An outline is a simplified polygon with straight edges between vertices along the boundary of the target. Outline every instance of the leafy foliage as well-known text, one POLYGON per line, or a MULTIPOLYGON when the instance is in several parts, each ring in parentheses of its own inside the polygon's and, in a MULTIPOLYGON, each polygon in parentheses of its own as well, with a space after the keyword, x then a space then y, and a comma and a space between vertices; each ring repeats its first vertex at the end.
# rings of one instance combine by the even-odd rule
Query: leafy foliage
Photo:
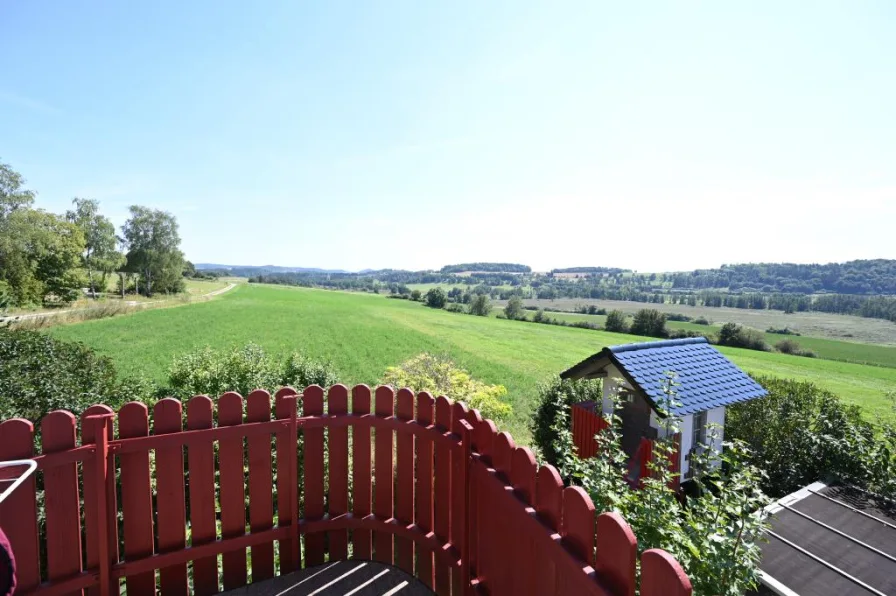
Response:
POLYGON ((491 311, 492 305, 489 296, 485 294, 477 294, 472 300, 469 307, 469 313, 478 316, 488 316, 491 311))
POLYGON ((105 289, 105 277, 124 263, 124 257, 116 251, 117 240, 114 226, 110 220, 99 213, 99 204, 97 200, 74 198, 73 203, 75 208, 66 213, 66 219, 80 229, 85 239, 85 247, 82 256, 82 263, 87 272, 92 295, 96 297, 96 291, 93 274, 96 270, 103 273, 101 287, 105 289))
POLYGON ((717 342, 720 345, 744 348, 762 351, 770 351, 769 347, 766 343, 763 334, 756 330, 740 326, 734 323, 726 323, 720 330, 718 335, 717 342))
POLYGON ((16 417, 37 421, 52 410, 65 409, 77 414, 93 404, 103 403, 114 407, 130 400, 149 399, 153 394, 152 385, 140 378, 119 381, 112 361, 108 358, 96 355, 91 349, 80 343, 62 341, 34 331, 14 331, 0 328, 0 420, 16 417))
POLYGON ((184 261, 183 254, 180 250, 180 238, 176 218, 169 213, 140 206, 130 206, 131 215, 122 228, 123 235, 128 244, 127 265, 129 271, 140 273, 144 281, 143 289, 145 294, 150 296, 155 292, 181 292, 184 288, 182 273, 184 269, 184 261))
POLYGON ((235 391, 245 395, 256 389, 266 389, 273 392, 280 387, 289 385, 299 388, 314 384, 326 387, 336 382, 336 375, 328 364, 317 362, 299 353, 293 353, 281 361, 271 357, 258 345, 250 343, 242 347, 220 350, 207 347, 175 357, 169 371, 169 383, 175 395, 184 398, 201 394, 216 396, 228 391, 235 391))
POLYGON ((640 309, 635 315, 629 330, 631 334, 653 337, 662 338, 667 336, 666 323, 667 319, 666 315, 654 309, 640 309))
POLYGON ((504 314, 507 319, 512 320, 522 319, 525 315, 522 300, 519 296, 512 296, 509 300, 504 309, 504 314))
POLYGON ((444 308, 447 302, 447 297, 444 291, 441 288, 437 287, 429 290, 425 296, 425 301, 426 305, 432 308, 444 308))
POLYGON ((535 446, 543 460, 558 467, 563 453, 561 447, 556 440, 556 429, 560 424, 565 412, 574 404, 589 400, 602 404, 602 384, 600 380, 578 380, 562 379, 558 377, 541 383, 538 388, 536 407, 530 422, 530 428, 535 446))
POLYGON ((473 263, 466 263, 443 266, 440 273, 484 272, 499 272, 527 273, 531 272, 531 268, 525 265, 509 263, 500 263, 477 262, 473 263))
POLYGON ((512 413, 512 407, 501 399, 508 393, 504 385, 490 385, 472 378, 468 372, 459 367, 447 357, 423 353, 397 366, 387 368, 382 382, 398 388, 407 387, 417 391, 427 391, 435 396, 444 395, 452 399, 464 402, 470 407, 479 410, 484 417, 497 420, 505 418, 512 413))
POLYGON ((605 330, 612 332, 624 333, 628 331, 628 327, 625 315, 621 310, 613 310, 608 313, 605 323, 605 330))
POLYGON ((762 489, 776 499, 815 481, 822 480, 846 482, 891 498, 896 498, 896 429, 891 424, 879 427, 863 419, 858 407, 844 404, 834 394, 811 383, 760 376, 757 380, 770 393, 763 398, 737 404, 728 408, 725 432, 729 438, 742 440, 750 446, 752 462, 766 471, 766 476, 762 481, 762 489))
MULTIPOLYGON (((762 509, 769 499, 756 487, 763 474, 749 462, 749 450, 740 442, 727 442, 721 455, 709 448, 718 437, 709 436, 702 455, 695 456, 691 462, 698 470, 696 478, 697 494, 682 505, 670 483, 673 478, 669 465, 675 448, 670 438, 660 438, 654 442, 654 460, 640 490, 632 490, 625 479, 628 458, 621 446, 621 419, 615 414, 607 417, 608 427, 597 435, 598 456, 583 461, 576 456, 569 425, 569 408, 563 395, 556 394, 557 417, 554 429, 561 475, 585 489, 594 501, 598 511, 616 511, 624 517, 637 537, 639 553, 651 548, 664 548, 680 562, 691 580, 695 593, 728 596, 741 595, 756 584, 760 552, 758 542, 768 524, 762 509)), ((679 421, 670 415, 666 419, 663 436, 670 437, 678 430, 679 421)), ((666 384, 667 404, 674 402, 674 377, 669 377, 666 384)), ((622 406, 617 399, 616 412, 622 406)))

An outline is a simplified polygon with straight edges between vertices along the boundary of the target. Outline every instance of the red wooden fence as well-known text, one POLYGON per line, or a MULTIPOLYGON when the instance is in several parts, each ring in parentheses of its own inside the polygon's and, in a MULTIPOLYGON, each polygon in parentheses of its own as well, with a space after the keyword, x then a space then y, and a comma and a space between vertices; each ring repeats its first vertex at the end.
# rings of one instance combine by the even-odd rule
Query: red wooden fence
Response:
MULTIPOLYGON (((212 594, 330 560, 346 559, 351 542, 353 557, 395 564, 441 594, 633 595, 635 590, 636 542, 629 527, 615 513, 597 516, 590 498, 578 488, 564 487, 554 467, 537 465, 531 452, 462 404, 403 389, 356 387, 333 386, 328 391, 312 385, 301 395, 286 387, 272 399, 266 391, 253 391, 247 398, 227 392, 215 402, 203 395, 188 400, 185 414, 179 401, 165 398, 150 410, 142 403, 127 403, 116 415, 106 406, 92 406, 79 419, 64 410, 50 413, 40 422, 40 454, 34 454, 35 426, 18 418, 0 423, 0 460, 35 458, 40 472, 0 506, 0 524, 11 540, 18 561, 20 593, 45 595, 118 594, 123 581, 129 594, 212 594), (298 439, 305 441, 299 463, 298 439), (296 416, 298 399, 304 415, 296 416)), ((641 557, 641 595, 690 595, 690 584, 678 564, 663 551, 646 551, 641 557)))

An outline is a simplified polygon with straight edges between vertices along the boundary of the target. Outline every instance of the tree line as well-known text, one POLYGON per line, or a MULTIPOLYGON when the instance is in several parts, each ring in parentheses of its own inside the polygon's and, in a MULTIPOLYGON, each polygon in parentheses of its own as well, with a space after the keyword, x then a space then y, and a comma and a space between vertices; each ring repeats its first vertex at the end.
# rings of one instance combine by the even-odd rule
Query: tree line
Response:
POLYGON ((0 162, 0 307, 69 304, 78 298, 83 288, 94 298, 105 291, 110 276, 118 275, 118 290, 122 296, 128 291, 150 296, 156 293, 181 292, 184 288, 183 276, 187 265, 180 247, 181 242, 176 218, 167 212, 136 205, 129 207, 129 217, 119 231, 102 212, 98 200, 87 198, 73 198, 71 209, 62 214, 52 213, 35 206, 36 192, 26 187, 25 178, 8 164, 0 162))

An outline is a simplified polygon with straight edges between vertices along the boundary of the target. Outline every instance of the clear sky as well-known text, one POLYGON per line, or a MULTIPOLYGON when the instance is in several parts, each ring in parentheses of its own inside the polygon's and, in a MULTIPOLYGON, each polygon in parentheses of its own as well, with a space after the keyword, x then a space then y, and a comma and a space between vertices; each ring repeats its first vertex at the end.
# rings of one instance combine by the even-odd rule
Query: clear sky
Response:
POLYGON ((788 2, 409 1, 229 2, 209 0, 120 2, 0 1, 0 159, 24 174, 43 208, 63 212, 74 196, 96 198, 115 223, 123 223, 129 204, 167 209, 178 217, 186 256, 195 262, 346 268, 427 268, 470 260, 523 262, 538 270, 568 266, 622 266, 644 271, 678 270, 749 261, 823 262, 896 256, 896 1, 788 2))

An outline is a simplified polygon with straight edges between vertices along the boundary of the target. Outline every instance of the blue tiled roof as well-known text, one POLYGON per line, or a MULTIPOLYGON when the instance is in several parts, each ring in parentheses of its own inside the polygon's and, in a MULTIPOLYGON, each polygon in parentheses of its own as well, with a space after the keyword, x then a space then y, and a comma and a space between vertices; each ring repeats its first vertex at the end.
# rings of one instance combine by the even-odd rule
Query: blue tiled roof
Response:
POLYGON ((621 345, 608 348, 611 357, 640 388, 656 403, 662 403, 666 399, 661 386, 668 370, 677 373, 676 401, 682 405, 671 408, 680 416, 758 398, 767 394, 766 390, 730 361, 703 338, 689 338, 687 339, 660 341, 621 345))

